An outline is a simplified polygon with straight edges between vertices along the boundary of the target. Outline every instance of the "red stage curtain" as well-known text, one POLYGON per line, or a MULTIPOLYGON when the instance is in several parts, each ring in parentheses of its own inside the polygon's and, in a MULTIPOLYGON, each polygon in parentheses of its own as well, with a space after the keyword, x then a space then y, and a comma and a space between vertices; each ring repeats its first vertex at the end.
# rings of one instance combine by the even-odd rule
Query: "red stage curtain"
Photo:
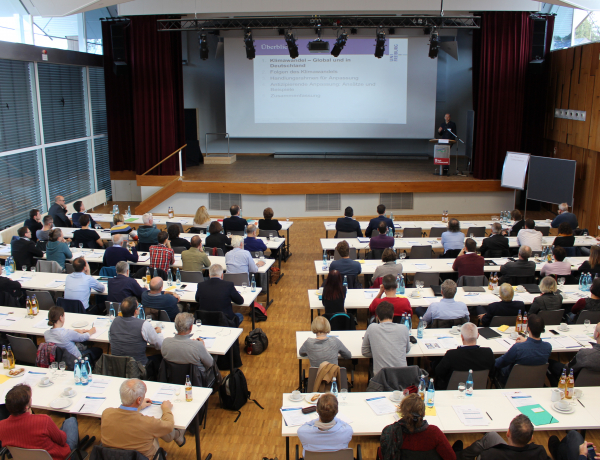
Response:
MULTIPOLYGON (((135 170, 137 174, 142 174, 185 143, 182 65, 181 58, 181 34, 176 32, 157 32, 156 16, 133 16, 126 30, 128 61, 124 75, 115 75, 113 70, 112 47, 110 36, 110 22, 103 22, 103 40, 110 157, 111 171, 135 170)), ((176 175, 179 169, 178 156, 174 156, 148 174, 176 175)), ((185 155, 182 151, 182 162, 185 170, 185 155)))

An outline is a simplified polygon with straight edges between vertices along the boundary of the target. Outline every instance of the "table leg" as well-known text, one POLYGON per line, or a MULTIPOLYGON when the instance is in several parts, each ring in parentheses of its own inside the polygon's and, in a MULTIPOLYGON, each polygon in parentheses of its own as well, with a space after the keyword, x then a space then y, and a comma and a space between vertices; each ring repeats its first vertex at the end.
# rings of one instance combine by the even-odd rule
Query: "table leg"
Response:
POLYGON ((312 325, 313 317, 313 309, 310 309, 311 315, 311 323, 312 325))
POLYGON ((286 460, 288 460, 290 459, 289 452, 289 437, 286 437, 286 460))
POLYGON ((251 306, 250 304, 251 312, 252 330, 256 329, 255 328, 255 310, 252 304, 251 306))
POLYGON ((286 250, 286 255, 284 259, 285 262, 287 262, 288 258, 292 255, 289 248, 290 248, 290 238, 289 227, 286 231, 287 233, 286 244, 285 242, 286 250))
POLYGON ((320 286, 318 285, 320 284, 319 281, 319 275, 317 275, 317 288, 318 290, 320 286))
POLYGON ((302 359, 298 359, 299 367, 299 390, 302 391, 303 382, 302 381, 302 359))
POLYGON ((270 300, 270 286, 269 288, 270 282, 270 270, 268 270, 267 273, 267 289, 266 287, 267 293, 267 301, 266 308, 267 308, 272 304, 273 300, 270 300))
POLYGON ((233 348, 233 344, 228 351, 230 358, 230 372, 233 372, 234 368, 234 363, 233 348))
POLYGON ((278 263, 279 271, 279 277, 277 281, 274 283, 277 284, 282 279, 284 275, 282 271, 281 270, 281 263, 283 255, 282 253, 285 246, 284 244, 280 249, 279 254, 279 259, 278 263))
POLYGON ((196 414, 193 424, 194 422, 194 430, 196 449, 196 458, 197 460, 201 460, 202 459, 201 455, 200 434, 200 427, 199 429, 200 423, 200 415, 199 415, 202 408, 201 408, 199 412, 196 414))

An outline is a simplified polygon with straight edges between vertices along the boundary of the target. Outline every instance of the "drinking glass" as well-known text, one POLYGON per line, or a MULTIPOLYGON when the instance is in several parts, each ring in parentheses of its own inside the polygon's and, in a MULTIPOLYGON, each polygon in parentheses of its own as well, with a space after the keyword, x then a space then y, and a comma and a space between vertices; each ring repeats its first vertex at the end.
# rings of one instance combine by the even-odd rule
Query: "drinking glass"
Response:
POLYGON ((586 334, 588 333, 588 329, 590 325, 590 321, 591 320, 587 319, 585 320, 584 321, 584 326, 586 334))
POLYGON ((115 312, 114 308, 111 307, 109 311, 109 318, 112 324, 113 319, 114 321, 115 316, 115 312))
POLYGON ((341 401, 341 405, 345 405, 347 403, 345 402, 348 394, 348 390, 344 388, 339 390, 339 396, 341 401))
POLYGON ((469 237, 472 239, 474 238, 474 233, 470 233, 469 237))
POLYGON ((400 258, 401 260, 406 258, 407 254, 405 252, 401 252, 400 254, 400 258))
POLYGON ((56 362, 54 362, 50 364, 50 369, 52 377, 52 380, 54 380, 55 375, 58 369, 58 363, 56 362))
POLYGON ((588 236, 588 232, 586 231, 584 231, 583 234, 584 237, 587 237, 588 236))
POLYGON ((36 270, 37 269, 33 266, 32 265, 31 269, 30 269, 32 274, 35 274, 36 270))
POLYGON ((59 364, 59 368, 61 372, 61 378, 64 378, 65 374, 66 366, 66 362, 62 361, 59 364))
POLYGON ((25 272, 27 271, 27 266, 25 265, 22 266, 22 271, 25 272))
POLYGON ((79 243, 78 246, 80 250, 83 250, 83 243, 79 243))
POLYGON ((227 232, 227 237, 230 238, 231 238, 232 235, 231 232, 227 232))
POLYGON ((458 397, 459 399, 463 399, 465 398, 464 394, 466 389, 466 385, 464 382, 460 382, 458 385, 458 389, 459 393, 458 397))
POLYGON ((565 277, 560 277, 559 276, 558 281, 559 286, 563 286, 564 285, 566 280, 565 277))
POLYGON ((196 325, 199 330, 201 326, 202 325, 202 321, 200 319, 196 319, 196 325))
POLYGON ((177 398, 176 397, 175 402, 182 402, 182 401, 179 397, 179 396, 181 393, 181 386, 176 386, 174 391, 177 398))
POLYGON ((247 282, 243 282, 242 285, 242 289, 245 293, 247 286, 248 288, 248 284, 247 282))

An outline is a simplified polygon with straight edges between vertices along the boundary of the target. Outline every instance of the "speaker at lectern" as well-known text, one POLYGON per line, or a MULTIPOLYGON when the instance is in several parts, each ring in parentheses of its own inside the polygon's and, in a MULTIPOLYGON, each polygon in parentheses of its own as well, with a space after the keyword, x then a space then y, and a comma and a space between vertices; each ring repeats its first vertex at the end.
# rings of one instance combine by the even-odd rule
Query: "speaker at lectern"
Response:
POLYGON ((434 165, 439 167, 439 173, 434 173, 441 176, 443 173, 443 166, 450 165, 450 150, 452 145, 456 143, 456 140, 442 139, 431 139, 430 142, 434 144, 434 165))

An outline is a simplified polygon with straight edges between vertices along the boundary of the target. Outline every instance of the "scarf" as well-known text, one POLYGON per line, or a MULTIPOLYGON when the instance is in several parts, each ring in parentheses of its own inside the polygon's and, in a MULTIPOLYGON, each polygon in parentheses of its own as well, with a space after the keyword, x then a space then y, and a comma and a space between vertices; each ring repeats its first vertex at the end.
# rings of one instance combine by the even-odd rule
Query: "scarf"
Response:
POLYGON ((318 428, 323 431, 326 431, 332 428, 336 425, 336 423, 335 419, 331 421, 326 423, 321 421, 319 418, 316 422, 315 420, 314 426, 318 428))
POLYGON ((404 433, 411 434, 423 432, 428 429, 428 423, 424 419, 421 426, 415 429, 413 433, 409 433, 406 423, 402 418, 400 420, 384 428, 380 437, 381 451, 383 460, 402 460, 402 453, 403 437, 404 433))

